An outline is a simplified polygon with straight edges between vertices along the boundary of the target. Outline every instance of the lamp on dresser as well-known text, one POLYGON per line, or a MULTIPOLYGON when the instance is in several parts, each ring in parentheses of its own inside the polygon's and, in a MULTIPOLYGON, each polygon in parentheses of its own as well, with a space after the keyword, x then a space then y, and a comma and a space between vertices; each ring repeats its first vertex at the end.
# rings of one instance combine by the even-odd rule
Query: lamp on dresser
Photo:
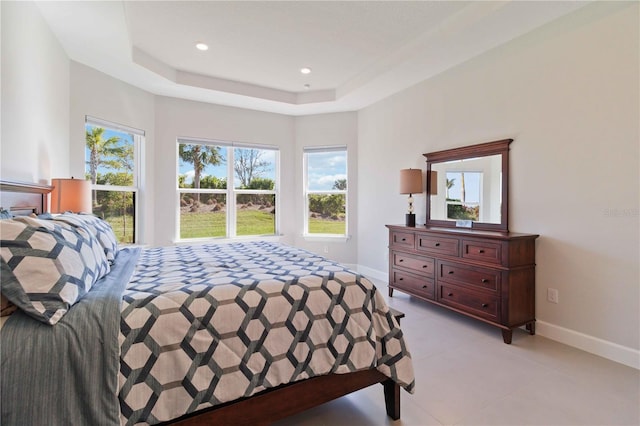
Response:
POLYGON ((54 187, 51 193, 51 213, 61 213, 69 211, 76 213, 82 212, 85 213, 92 213, 91 190, 91 182, 87 180, 76 179, 72 178, 60 178, 52 179, 52 186, 54 187))
POLYGON ((411 227, 415 227, 415 215, 413 211, 413 199, 412 195, 414 194, 423 192, 422 177, 422 169, 402 169, 400 172, 400 194, 409 194, 408 201, 408 212, 406 215, 406 226, 411 227))

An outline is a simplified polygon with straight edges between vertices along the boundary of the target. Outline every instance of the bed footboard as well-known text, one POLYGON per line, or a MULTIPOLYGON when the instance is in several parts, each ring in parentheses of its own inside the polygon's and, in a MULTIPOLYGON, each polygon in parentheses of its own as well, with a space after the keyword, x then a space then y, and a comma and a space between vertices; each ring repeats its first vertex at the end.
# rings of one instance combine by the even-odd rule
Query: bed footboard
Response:
POLYGON ((392 419, 396 420, 400 418, 400 386, 376 370, 365 370, 352 373, 321 376, 286 385, 246 398, 186 416, 166 424, 185 426, 195 426, 217 424, 224 424, 266 426, 280 419, 290 416, 377 383, 381 383, 384 387, 385 403, 387 413, 392 419))

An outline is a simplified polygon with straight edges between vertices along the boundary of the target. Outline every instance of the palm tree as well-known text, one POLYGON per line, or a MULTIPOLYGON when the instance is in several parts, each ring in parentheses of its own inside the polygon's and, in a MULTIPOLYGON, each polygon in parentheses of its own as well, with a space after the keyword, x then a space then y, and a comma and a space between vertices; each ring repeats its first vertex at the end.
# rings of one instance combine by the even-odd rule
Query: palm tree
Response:
MULTIPOLYGON (((179 144, 179 155, 182 161, 193 164, 194 170, 194 174, 193 187, 197 189, 200 188, 200 180, 201 174, 207 165, 218 165, 223 161, 218 147, 204 145, 190 144, 179 144)), ((199 194, 196 194, 196 198, 199 202, 199 194)))
MULTIPOLYGON (((107 168, 116 169, 124 168, 128 170, 132 170, 132 160, 133 156, 132 147, 120 146, 120 138, 115 136, 107 139, 103 139, 104 128, 98 127, 92 127, 90 131, 86 129, 86 146, 90 152, 89 165, 91 181, 94 186, 97 182, 98 168, 102 166, 107 168)), ((96 192, 94 189, 93 201, 97 202, 96 192)))
POLYGON ((454 186, 455 182, 455 178, 451 178, 453 179, 446 179, 446 191, 447 189, 446 198, 447 200, 450 199, 449 192, 450 189, 454 186))

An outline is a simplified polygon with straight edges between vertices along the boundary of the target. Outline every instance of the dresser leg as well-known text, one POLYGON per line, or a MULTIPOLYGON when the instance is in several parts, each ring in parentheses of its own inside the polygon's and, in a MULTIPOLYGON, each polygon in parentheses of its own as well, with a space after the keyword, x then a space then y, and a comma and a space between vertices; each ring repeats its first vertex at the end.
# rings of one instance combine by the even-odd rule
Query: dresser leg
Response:
POLYGON ((535 322, 531 322, 527 324, 526 325, 526 329, 529 333, 531 335, 535 335, 535 322))
POLYGON ((388 291, 389 297, 392 297, 393 295, 393 290, 395 290, 391 287, 388 287, 388 291))
POLYGON ((512 330, 510 329, 502 329, 502 334, 504 343, 507 344, 511 344, 512 342, 512 330))

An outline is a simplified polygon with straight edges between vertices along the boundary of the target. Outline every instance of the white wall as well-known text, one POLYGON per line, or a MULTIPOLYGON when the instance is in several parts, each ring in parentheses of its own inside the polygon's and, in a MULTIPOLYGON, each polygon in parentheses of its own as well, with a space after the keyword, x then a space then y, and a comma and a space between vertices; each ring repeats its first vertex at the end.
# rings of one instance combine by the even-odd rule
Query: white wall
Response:
POLYGON ((125 83, 77 62, 71 60, 70 71, 72 85, 70 89, 71 97, 70 116, 68 120, 71 149, 69 155, 69 174, 73 176, 85 176, 85 119, 87 115, 145 131, 144 153, 141 164, 141 180, 139 196, 139 217, 143 219, 138 224, 138 240, 151 245, 154 239, 155 183, 154 177, 155 129, 154 103, 155 97, 149 93, 125 83))
POLYGON ((49 184, 51 177, 64 177, 68 176, 69 160, 69 62, 68 57, 47 26, 34 3, 30 2, 6 2, 0 2, 1 16, 1 68, 2 72, 1 91, 1 129, 0 148, 1 164, 0 171, 2 179, 49 184))
MULTIPOLYGON (((512 137, 510 163, 510 230, 537 234, 537 314, 540 332, 569 336, 586 335, 586 340, 601 339, 621 346, 637 365, 640 345, 639 240, 639 44, 638 3, 606 3, 598 2, 547 26, 359 112, 358 198, 359 264, 383 272, 387 272, 387 223, 402 223, 406 200, 397 193, 398 170, 409 167, 425 167, 421 153, 512 137), (545 300, 548 286, 559 290, 560 303, 552 304, 545 300)), ((424 222, 424 198, 419 200, 418 222, 424 222)))
POLYGON ((294 161, 294 117, 209 104, 166 97, 156 97, 156 134, 155 177, 157 192, 157 200, 154 211, 155 219, 155 245, 172 245, 176 238, 176 226, 178 222, 178 195, 176 190, 177 174, 177 138, 185 137, 271 145, 280 147, 281 180, 280 203, 276 208, 280 209, 282 219, 280 228, 283 242, 292 243, 296 229, 293 221, 288 220, 288 214, 294 210, 294 172, 296 165, 294 161))
POLYGON ((295 203, 294 214, 290 219, 295 222, 296 230, 294 244, 299 247, 321 254, 326 257, 348 264, 357 264, 357 204, 356 200, 357 188, 357 114, 353 112, 295 117, 295 139, 296 143, 295 156, 295 203), (351 236, 348 240, 333 238, 303 237, 304 218, 305 210, 303 196, 303 152, 304 148, 316 146, 346 146, 348 166, 347 173, 348 182, 347 217, 347 231, 351 236))

